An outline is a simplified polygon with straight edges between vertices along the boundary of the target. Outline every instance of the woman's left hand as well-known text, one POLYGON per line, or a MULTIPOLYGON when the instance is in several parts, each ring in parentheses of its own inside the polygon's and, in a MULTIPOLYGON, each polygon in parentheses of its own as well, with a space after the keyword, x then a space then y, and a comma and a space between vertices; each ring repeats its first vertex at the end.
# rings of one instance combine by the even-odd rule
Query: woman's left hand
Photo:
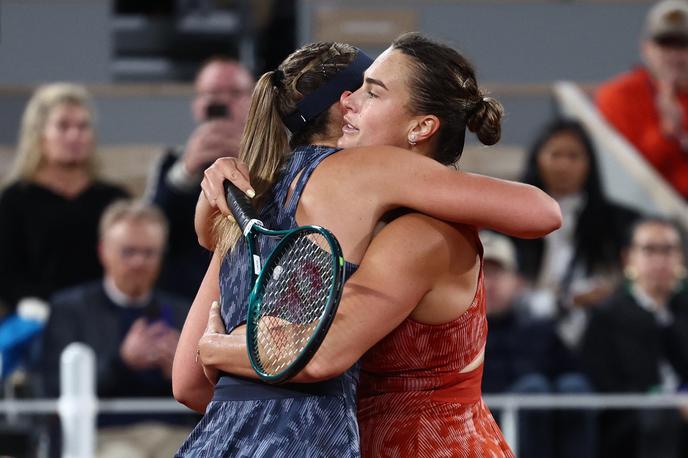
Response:
POLYGON ((213 364, 213 357, 216 352, 222 336, 226 335, 225 327, 220 314, 220 307, 217 301, 214 301, 209 310, 208 323, 203 335, 199 340, 197 353, 200 363, 202 364, 203 370, 210 383, 214 385, 218 379, 218 370, 213 364))
POLYGON ((214 250, 212 220, 219 213, 231 219, 231 214, 225 197, 224 182, 228 180, 244 191, 249 198, 253 198, 256 194, 250 184, 248 166, 234 157, 223 157, 218 159, 209 167, 205 170, 201 185, 202 190, 197 203, 194 221, 196 233, 200 244, 208 250, 214 250))

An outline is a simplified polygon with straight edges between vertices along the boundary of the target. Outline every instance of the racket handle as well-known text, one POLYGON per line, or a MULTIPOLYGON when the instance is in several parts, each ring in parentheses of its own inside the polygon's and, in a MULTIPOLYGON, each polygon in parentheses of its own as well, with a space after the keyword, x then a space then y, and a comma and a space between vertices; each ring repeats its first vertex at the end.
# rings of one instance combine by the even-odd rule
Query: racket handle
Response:
POLYGON ((233 184, 229 181, 225 180, 224 185, 227 201, 229 208, 243 232, 250 221, 258 219, 258 215, 251 202, 248 196, 233 184))

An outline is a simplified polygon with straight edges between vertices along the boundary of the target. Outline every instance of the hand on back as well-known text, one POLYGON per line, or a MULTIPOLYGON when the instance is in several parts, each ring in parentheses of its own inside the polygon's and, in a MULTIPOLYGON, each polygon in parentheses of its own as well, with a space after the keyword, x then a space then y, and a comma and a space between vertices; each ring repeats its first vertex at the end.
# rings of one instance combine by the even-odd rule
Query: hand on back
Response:
POLYGON ((199 341, 197 353, 199 358, 199 363, 203 364, 203 370, 206 377, 212 384, 216 384, 218 377, 218 370, 212 364, 211 360, 217 350, 218 344, 218 337, 226 335, 225 327, 220 314, 220 307, 218 302, 214 301, 210 308, 209 313, 208 322, 203 335, 199 341))

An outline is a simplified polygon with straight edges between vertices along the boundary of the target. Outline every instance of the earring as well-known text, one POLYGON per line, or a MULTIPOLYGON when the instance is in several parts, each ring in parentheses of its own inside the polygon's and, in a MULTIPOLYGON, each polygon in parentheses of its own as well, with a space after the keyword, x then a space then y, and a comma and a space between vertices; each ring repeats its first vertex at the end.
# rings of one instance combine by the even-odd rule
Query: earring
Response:
POLYGON ((415 146, 416 144, 416 135, 415 133, 411 133, 408 138, 408 142, 411 146, 415 146))

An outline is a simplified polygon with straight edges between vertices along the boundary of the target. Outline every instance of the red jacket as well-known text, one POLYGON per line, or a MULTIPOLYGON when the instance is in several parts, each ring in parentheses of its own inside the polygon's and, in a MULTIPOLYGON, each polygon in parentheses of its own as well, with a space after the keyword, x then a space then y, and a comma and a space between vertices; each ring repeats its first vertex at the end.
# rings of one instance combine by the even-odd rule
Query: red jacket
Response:
MULTIPOLYGON (((678 192, 688 199, 688 151, 682 151, 678 141, 673 138, 665 136, 661 130, 659 115, 655 105, 656 89, 652 78, 645 68, 639 67, 632 71, 621 75, 601 85, 597 90, 596 103, 603 116, 633 145, 678 192)), ((685 114, 683 122, 685 131, 688 131, 688 92, 679 94, 679 100, 685 114)))

